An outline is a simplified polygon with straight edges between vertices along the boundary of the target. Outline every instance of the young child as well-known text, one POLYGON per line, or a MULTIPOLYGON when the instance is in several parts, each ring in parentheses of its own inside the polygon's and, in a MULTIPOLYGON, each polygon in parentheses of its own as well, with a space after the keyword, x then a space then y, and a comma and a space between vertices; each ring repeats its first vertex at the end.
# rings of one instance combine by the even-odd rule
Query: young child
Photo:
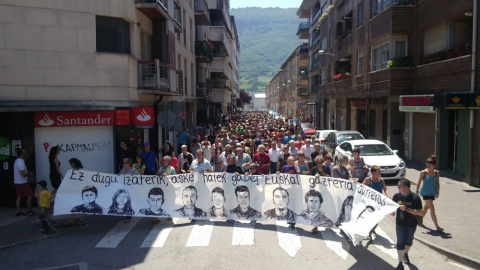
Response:
POLYGON ((40 213, 39 218, 41 222, 41 224, 46 233, 50 233, 50 229, 48 225, 45 221, 46 217, 50 222, 53 227, 57 224, 49 215, 50 205, 50 199, 54 197, 56 192, 55 190, 52 195, 46 189, 47 185, 46 181, 41 180, 43 181, 38 182, 35 195, 36 198, 39 198, 40 213))

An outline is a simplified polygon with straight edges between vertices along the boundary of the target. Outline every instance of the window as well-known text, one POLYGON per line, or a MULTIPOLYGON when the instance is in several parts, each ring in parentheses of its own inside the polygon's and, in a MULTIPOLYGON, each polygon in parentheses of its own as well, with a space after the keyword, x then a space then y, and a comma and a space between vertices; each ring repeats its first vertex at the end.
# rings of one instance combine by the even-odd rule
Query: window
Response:
POLYGON ((322 85, 326 84, 326 73, 327 73, 325 69, 322 69, 320 73, 320 85, 322 85))
POLYGON ((372 0, 372 17, 376 16, 377 15, 387 9, 391 4, 391 0, 372 0))
POLYGON ((357 76, 362 75, 363 73, 363 52, 358 52, 357 55, 357 76))
POLYGON ((359 27, 363 25, 364 21, 364 16, 363 3, 360 3, 357 8, 357 27, 359 27))
POLYGON ((399 57, 403 57, 407 55, 406 52, 406 41, 404 40, 400 40, 402 41, 395 41, 395 58, 399 57))
POLYGON ((425 41, 424 54, 428 54, 446 49, 447 24, 445 23, 444 23, 426 31, 425 34, 425 41))
POLYGON ((130 54, 130 27, 129 23, 122 19, 118 18, 107 17, 101 16, 96 16, 96 52, 104 52, 117 53, 130 54))
POLYGON ((376 71, 381 69, 385 69, 387 64, 390 59, 390 43, 387 43, 377 48, 372 50, 372 71, 376 71))

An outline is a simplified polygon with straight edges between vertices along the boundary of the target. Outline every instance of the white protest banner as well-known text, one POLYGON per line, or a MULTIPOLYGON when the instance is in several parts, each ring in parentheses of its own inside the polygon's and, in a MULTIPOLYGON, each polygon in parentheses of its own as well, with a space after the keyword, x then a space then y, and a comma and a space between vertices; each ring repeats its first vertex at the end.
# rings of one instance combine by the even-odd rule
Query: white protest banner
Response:
POLYGON ((54 215, 77 213, 104 215, 193 218, 191 219, 282 220, 316 226, 329 227, 341 226, 348 236, 367 235, 369 230, 386 215, 394 211, 399 206, 383 195, 365 186, 341 179, 300 175, 282 174, 262 175, 242 175, 215 173, 203 174, 183 174, 164 177, 140 175, 116 175, 83 170, 69 170, 63 180, 56 197, 54 215), (376 211, 366 211, 366 206, 372 207, 376 211), (341 224, 355 223, 355 226, 345 226, 341 224))

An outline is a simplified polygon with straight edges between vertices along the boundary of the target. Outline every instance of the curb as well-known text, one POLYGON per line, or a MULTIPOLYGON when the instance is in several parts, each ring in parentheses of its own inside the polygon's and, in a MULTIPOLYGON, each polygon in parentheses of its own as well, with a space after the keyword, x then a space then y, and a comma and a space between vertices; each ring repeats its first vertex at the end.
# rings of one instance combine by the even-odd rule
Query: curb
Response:
POLYGON ((440 247, 423 238, 415 236, 415 239, 423 244, 427 245, 429 247, 439 253, 446 256, 446 257, 462 264, 473 268, 474 269, 480 269, 480 260, 475 259, 465 255, 459 253, 449 249, 448 248, 440 247))

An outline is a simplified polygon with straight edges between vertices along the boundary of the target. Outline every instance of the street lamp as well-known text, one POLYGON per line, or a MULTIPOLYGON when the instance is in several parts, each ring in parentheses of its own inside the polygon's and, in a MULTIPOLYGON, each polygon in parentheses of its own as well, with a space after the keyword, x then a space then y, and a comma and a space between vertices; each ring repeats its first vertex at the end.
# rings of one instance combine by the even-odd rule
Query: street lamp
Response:
POLYGON ((328 55, 335 56, 334 54, 328 53, 323 50, 319 50, 317 53, 316 58, 319 59, 317 58, 326 54, 328 55))

